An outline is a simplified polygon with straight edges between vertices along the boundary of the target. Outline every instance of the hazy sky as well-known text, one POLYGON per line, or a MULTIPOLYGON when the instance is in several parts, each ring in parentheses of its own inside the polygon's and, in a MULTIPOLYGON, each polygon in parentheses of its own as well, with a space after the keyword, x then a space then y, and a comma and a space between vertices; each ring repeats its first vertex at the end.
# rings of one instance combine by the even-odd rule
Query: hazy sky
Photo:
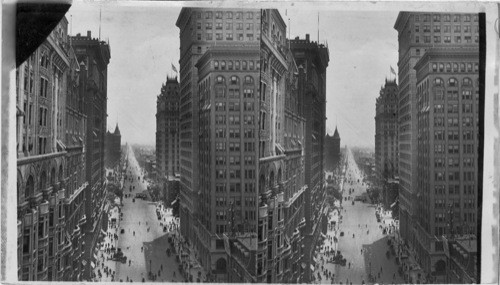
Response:
MULTIPOLYGON (((322 10, 319 14, 319 43, 328 44, 330 60, 327 70, 327 99, 326 114, 327 118, 326 127, 328 133, 333 134, 336 125, 341 138, 342 147, 346 144, 352 146, 374 146, 375 124, 375 100, 378 96, 381 87, 385 82, 385 78, 390 76, 395 77, 390 72, 391 64, 397 73, 398 48, 397 32, 393 27, 399 12, 357 11, 342 11, 322 10)), ((288 19, 290 19, 290 38, 296 37, 305 38, 305 34, 309 32, 311 40, 318 41, 318 10, 289 9, 285 11, 279 9, 288 26, 288 19)))
MULTIPOLYGON (((175 24, 181 8, 179 3, 164 5, 119 5, 75 2, 67 14, 70 33, 86 35, 87 30, 91 30, 94 38, 99 36, 99 12, 101 8, 101 40, 110 40, 111 58, 108 68, 108 128, 113 130, 118 121, 122 135, 122 141, 155 144, 155 124, 156 98, 169 71, 171 75, 171 62, 179 69, 179 31, 175 24)), ((330 54, 330 62, 327 71, 327 130, 332 134, 337 124, 343 145, 374 146, 374 130, 375 100, 386 77, 390 75, 390 65, 397 71, 397 33, 393 28, 397 15, 397 11, 388 12, 338 11, 311 8, 307 9, 289 7, 280 11, 286 23, 290 23, 291 37, 299 36, 303 39, 308 32, 312 40, 316 41, 318 32, 318 10, 321 10, 319 27, 320 43, 328 43, 330 54)))

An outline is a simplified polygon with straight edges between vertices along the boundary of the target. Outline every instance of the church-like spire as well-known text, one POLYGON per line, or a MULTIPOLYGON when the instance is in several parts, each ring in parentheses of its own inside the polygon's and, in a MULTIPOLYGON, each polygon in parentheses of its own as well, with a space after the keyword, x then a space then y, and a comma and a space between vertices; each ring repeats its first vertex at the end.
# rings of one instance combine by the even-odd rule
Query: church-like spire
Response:
POLYGON ((340 139, 339 132, 338 134, 337 125, 334 132, 333 138, 338 139, 340 139))
POLYGON ((120 131, 118 125, 118 124, 117 122, 114 133, 116 135, 120 135, 120 131))

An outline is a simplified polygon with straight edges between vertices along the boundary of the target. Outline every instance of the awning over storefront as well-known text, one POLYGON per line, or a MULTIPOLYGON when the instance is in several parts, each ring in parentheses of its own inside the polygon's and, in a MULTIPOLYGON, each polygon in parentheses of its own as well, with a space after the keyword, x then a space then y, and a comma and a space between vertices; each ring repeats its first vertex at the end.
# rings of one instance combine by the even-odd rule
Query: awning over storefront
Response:
POLYGON ((305 269, 306 267, 306 265, 303 261, 301 264, 302 269, 305 269))
POLYGON ((171 207, 172 206, 179 201, 176 199, 171 203, 171 207))
POLYGON ((101 233, 104 235, 106 235, 106 232, 102 229, 101 228, 101 233))
POLYGON ((313 270, 315 269, 313 265, 310 265, 310 266, 311 271, 315 271, 313 270))
POLYGON ((93 256, 96 261, 98 258, 96 254, 95 255, 95 252, 93 256))
POLYGON ((95 268, 95 263, 93 262, 91 262, 91 267, 94 268, 95 268))
POLYGON ((86 260, 82 260, 82 264, 84 267, 87 263, 87 261, 86 260))

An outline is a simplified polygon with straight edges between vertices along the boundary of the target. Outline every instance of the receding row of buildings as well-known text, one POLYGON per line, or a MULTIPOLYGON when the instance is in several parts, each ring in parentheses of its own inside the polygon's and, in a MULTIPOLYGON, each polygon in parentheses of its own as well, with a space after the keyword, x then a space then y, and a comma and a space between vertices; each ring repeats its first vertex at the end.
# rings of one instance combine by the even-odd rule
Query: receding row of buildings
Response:
POLYGON ((326 231, 324 165, 326 71, 329 61, 328 47, 308 39, 286 39, 286 23, 277 10, 183 8, 177 21, 180 32, 180 82, 175 78, 167 78, 157 102, 157 175, 161 177, 178 176, 180 181, 180 215, 181 233, 187 243, 192 245, 211 281, 239 282, 305 282, 311 279, 314 250, 322 232, 326 231))
MULTIPOLYGON (((410 255, 413 255, 426 274, 420 281, 447 283, 461 283, 478 282, 477 240, 478 230, 478 193, 482 190, 478 184, 479 130, 479 14, 435 13, 420 13, 400 12, 394 27, 399 33, 399 86, 393 81, 387 81, 377 100, 376 113, 376 146, 377 174, 388 196, 394 198, 391 192, 399 183, 397 199, 399 203, 400 233, 410 255)), ((409 282, 419 282, 414 279, 409 282)))
POLYGON ((93 250, 103 227, 106 227, 105 207, 106 181, 104 169, 104 138, 106 130, 107 68, 110 58, 109 44, 92 37, 90 32, 85 36, 70 36, 67 32, 68 21, 64 17, 36 51, 16 69, 17 141, 17 171, 18 279, 25 281, 69 281, 90 280, 95 259, 93 250))

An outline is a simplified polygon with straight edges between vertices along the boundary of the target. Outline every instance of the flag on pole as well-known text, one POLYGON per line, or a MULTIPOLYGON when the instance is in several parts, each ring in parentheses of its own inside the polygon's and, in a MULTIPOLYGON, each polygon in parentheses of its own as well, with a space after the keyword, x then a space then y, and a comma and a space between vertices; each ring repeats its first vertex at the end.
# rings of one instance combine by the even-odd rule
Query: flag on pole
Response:
POLYGON ((392 67, 391 65, 390 67, 390 72, 395 75, 396 75, 396 72, 395 71, 392 67))
POLYGON ((173 64, 171 64, 172 68, 172 69, 175 73, 179 73, 178 72, 176 68, 173 64))

